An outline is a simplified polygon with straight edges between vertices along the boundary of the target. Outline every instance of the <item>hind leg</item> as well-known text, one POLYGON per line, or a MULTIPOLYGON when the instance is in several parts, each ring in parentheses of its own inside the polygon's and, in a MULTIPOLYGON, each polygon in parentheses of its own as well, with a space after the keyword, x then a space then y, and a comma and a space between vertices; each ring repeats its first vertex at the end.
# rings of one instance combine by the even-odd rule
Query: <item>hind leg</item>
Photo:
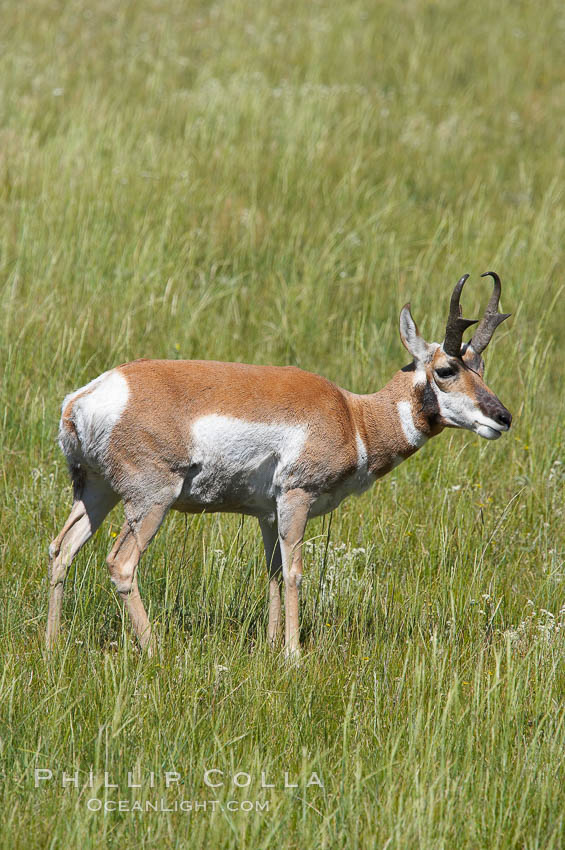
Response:
POLYGON ((169 507, 168 505, 156 505, 140 514, 127 505, 125 509, 127 519, 107 559, 111 578, 131 618, 133 627, 142 649, 148 649, 150 655, 151 627, 138 588, 136 572, 140 558, 157 532, 169 507))
POLYGON ((75 500, 68 518, 59 534, 49 547, 50 563, 49 568, 50 590, 46 638, 47 648, 52 648, 58 636, 60 624, 64 584, 68 568, 77 553, 98 528, 105 517, 120 498, 99 478, 91 476, 86 479, 79 492, 75 491, 75 500))
POLYGON ((278 536, 278 530, 276 522, 272 522, 263 519, 259 520, 262 534, 269 576, 269 607, 268 640, 272 647, 276 644, 280 632, 281 622, 281 598, 280 589, 282 577, 282 562, 280 546, 278 536))

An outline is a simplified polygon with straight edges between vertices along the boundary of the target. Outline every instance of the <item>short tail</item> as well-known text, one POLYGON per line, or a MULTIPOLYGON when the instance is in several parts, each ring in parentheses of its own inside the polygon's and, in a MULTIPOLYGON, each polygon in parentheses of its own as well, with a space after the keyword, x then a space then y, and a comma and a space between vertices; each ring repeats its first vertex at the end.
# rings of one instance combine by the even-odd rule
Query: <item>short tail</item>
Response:
POLYGON ((66 457, 70 467, 73 460, 80 452, 80 444, 75 424, 73 418, 73 399, 67 396, 63 401, 59 426, 58 441, 61 449, 66 457))

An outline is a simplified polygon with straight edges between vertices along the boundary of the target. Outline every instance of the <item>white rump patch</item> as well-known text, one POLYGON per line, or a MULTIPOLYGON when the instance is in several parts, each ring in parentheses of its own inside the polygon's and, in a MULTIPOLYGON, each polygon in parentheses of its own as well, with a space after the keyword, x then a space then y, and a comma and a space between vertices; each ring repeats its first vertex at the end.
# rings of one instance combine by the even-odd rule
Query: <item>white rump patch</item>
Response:
POLYGON ((409 401, 397 402, 397 409, 402 429, 405 437, 410 446, 417 448, 421 447, 428 440, 427 436, 416 427, 413 419, 411 405, 409 401))
POLYGON ((62 449, 67 456, 78 455, 77 460, 83 461, 102 472, 105 464, 107 450, 112 430, 120 418, 127 404, 129 393, 128 385, 124 375, 115 369, 104 373, 80 389, 65 397, 62 407, 62 414, 70 402, 76 399, 72 406, 70 418, 75 428, 79 446, 76 445, 76 439, 68 433, 61 421, 59 440, 62 449))

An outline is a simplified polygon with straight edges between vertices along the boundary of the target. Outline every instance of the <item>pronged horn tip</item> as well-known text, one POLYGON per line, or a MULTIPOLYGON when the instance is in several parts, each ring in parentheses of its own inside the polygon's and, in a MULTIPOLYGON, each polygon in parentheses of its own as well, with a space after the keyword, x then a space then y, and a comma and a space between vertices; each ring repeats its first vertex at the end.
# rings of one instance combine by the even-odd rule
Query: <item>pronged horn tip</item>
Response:
POLYGON ((465 274, 459 280, 455 286, 450 301, 450 309, 443 348, 446 353, 451 356, 460 356, 461 352, 462 338, 464 331, 470 326, 478 321, 461 318, 461 308, 459 302, 461 293, 464 285, 470 274, 465 274))
POLYGON ((487 272, 481 274, 481 277, 491 276, 499 286, 501 285, 501 281, 499 275, 495 272, 491 271, 487 271, 487 272))
POLYGON ((504 320, 508 318, 511 314, 503 314, 498 312, 499 301, 501 294, 501 281, 499 275, 495 272, 489 271, 482 274, 481 277, 491 276, 494 282, 493 287, 493 292, 489 301, 483 317, 470 342, 470 347, 479 355, 488 345, 496 329, 504 320))

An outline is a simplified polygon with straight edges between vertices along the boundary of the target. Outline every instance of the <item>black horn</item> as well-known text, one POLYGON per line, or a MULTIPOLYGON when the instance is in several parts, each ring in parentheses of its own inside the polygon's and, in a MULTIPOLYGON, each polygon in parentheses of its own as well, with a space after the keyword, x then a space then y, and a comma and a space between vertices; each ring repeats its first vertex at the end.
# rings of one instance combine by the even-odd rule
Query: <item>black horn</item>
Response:
POLYGON ((465 330, 478 321, 461 318, 462 311, 459 302, 463 287, 469 276, 467 273, 460 278, 453 291, 450 303, 450 309, 443 346, 445 353, 451 356, 459 357, 461 355, 462 337, 465 330))
POLYGON ((492 270, 481 275, 482 277, 491 276, 494 281, 493 291, 484 315, 470 342, 470 346, 476 354, 480 354, 488 345, 498 325, 499 325, 512 314, 503 314, 498 312, 498 308, 501 292, 501 282, 499 276, 492 270))

